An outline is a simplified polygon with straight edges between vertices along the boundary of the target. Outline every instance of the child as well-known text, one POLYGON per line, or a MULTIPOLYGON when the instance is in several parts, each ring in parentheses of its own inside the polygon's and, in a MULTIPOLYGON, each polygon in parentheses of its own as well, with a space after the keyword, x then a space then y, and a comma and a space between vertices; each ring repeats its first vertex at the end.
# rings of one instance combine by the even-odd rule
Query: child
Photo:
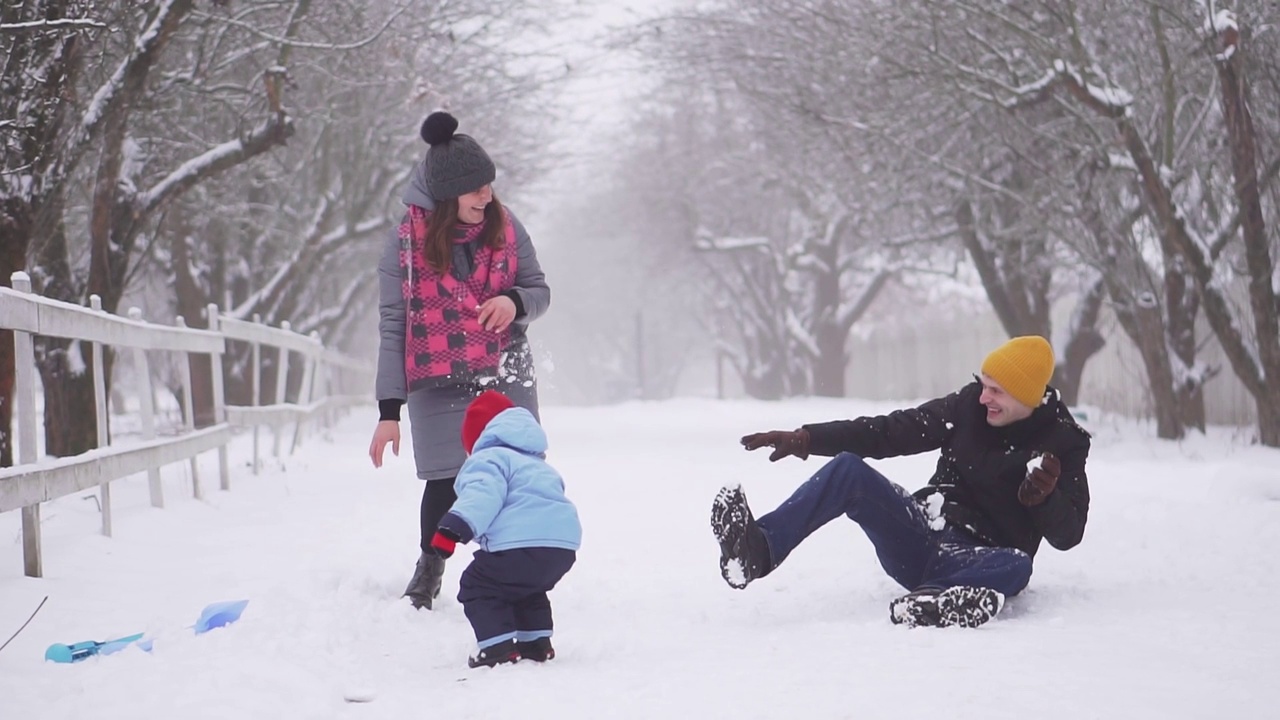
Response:
POLYGON ((575 507, 565 496, 563 479, 544 459, 548 439, 532 415, 500 393, 489 389, 477 397, 466 407, 460 435, 468 456, 455 481, 457 500, 443 517, 431 542, 431 549, 441 557, 451 557, 457 543, 476 539, 481 546, 461 578, 458 598, 475 633, 480 651, 468 663, 473 669, 526 659, 542 662, 553 658, 551 608, 547 594, 574 564, 581 539, 581 527, 575 507))

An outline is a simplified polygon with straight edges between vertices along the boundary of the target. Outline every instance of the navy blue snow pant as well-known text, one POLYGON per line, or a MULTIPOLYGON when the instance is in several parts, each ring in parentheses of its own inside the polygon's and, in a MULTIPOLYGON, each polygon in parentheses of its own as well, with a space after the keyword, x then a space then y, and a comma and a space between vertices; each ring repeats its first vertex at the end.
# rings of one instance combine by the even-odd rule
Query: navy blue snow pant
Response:
POLYGON ((552 635, 553 625, 551 606, 547 594, 569 570, 576 560, 575 551, 560 548, 533 547, 492 552, 476 551, 472 561, 461 576, 458 598, 475 633, 479 649, 512 639, 525 642, 552 635))
POLYGON ((841 514, 858 523, 871 541, 884 571, 907 590, 944 588, 959 585, 987 587, 1011 596, 1026 588, 1032 572, 1032 559, 1027 553, 1014 548, 990 547, 963 529, 936 522, 942 529, 933 529, 923 507, 903 488, 894 484, 853 453, 842 453, 827 463, 812 478, 799 487, 785 503, 756 521, 766 537, 774 567, 778 566, 806 537, 841 514))

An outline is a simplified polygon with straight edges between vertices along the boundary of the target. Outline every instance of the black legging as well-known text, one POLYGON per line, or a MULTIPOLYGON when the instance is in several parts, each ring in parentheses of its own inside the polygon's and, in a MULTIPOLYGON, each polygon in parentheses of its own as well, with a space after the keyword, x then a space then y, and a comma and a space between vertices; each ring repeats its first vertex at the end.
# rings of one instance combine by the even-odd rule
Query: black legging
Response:
POLYGON ((456 495, 454 491, 454 478, 441 479, 426 481, 421 503, 420 514, 420 547, 424 552, 428 552, 431 540, 441 520, 456 500, 456 495))

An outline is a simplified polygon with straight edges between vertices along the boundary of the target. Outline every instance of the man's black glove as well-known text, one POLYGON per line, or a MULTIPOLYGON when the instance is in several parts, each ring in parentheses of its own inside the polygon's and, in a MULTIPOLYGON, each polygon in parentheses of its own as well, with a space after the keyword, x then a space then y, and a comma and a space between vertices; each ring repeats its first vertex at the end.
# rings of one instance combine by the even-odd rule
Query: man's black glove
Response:
POLYGON ((438 528, 431 541, 430 546, 431 550, 438 556, 442 558, 447 558, 451 557, 455 550, 457 544, 460 539, 454 532, 446 528, 438 528))
POLYGON ((800 428, 794 431, 773 431, 750 434, 741 438, 741 442, 746 449, 750 451, 767 446, 774 448, 769 458, 772 463, 790 455, 803 460, 808 458, 810 438, 809 433, 806 429, 800 428))
POLYGON ((1017 493, 1019 502, 1025 506, 1030 507, 1042 504, 1055 488, 1061 471, 1060 461, 1052 453, 1046 453, 1042 456, 1040 466, 1032 469, 1020 485, 1017 493))

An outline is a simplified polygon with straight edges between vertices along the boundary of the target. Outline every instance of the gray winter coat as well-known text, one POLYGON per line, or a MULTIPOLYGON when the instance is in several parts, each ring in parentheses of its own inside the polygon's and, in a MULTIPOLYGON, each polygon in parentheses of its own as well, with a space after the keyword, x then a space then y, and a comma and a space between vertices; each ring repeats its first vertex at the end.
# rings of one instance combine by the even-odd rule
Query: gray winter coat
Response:
MULTIPOLYGON (((460 439, 462 414, 470 400, 482 390, 492 387, 508 395, 517 405, 525 408, 538 417, 536 382, 526 332, 528 324, 545 313, 550 303, 550 292, 531 240, 525 228, 507 208, 516 234, 517 266, 514 289, 519 296, 525 313, 511 325, 511 344, 505 353, 499 377, 480 382, 469 380, 459 383, 424 388, 408 394, 404 354, 407 313, 403 293, 398 227, 393 227, 388 235, 378 270, 379 284, 380 343, 375 392, 377 400, 398 400, 407 401, 417 475, 424 480, 453 479, 466 457, 460 439)), ((426 190, 424 162, 419 162, 401 200, 406 204, 431 209, 436 205, 426 190)), ((452 262, 453 268, 471 268, 465 245, 455 245, 452 262)))

